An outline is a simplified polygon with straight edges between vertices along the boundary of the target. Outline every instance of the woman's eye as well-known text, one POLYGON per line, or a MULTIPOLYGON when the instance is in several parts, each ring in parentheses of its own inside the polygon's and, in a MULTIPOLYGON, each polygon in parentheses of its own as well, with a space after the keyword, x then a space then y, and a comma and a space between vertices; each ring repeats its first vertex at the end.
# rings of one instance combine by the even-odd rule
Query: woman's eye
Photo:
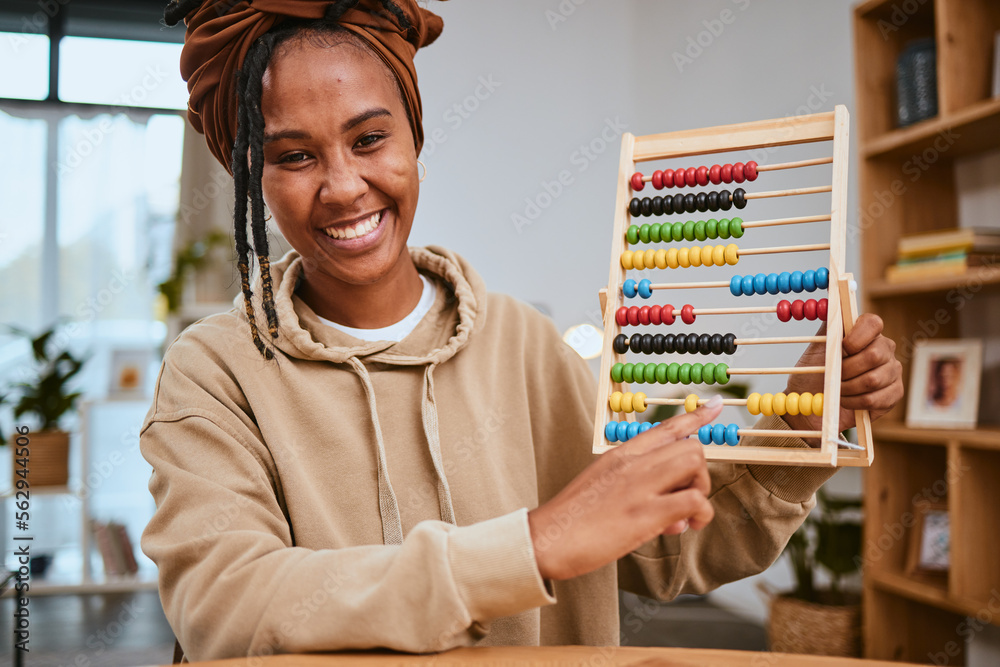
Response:
POLYGON ((364 148, 372 147, 374 145, 380 140, 384 138, 384 135, 377 133, 372 133, 362 136, 358 141, 358 146, 364 148))
POLYGON ((304 161, 308 157, 303 153, 291 153, 286 155, 281 158, 280 162, 285 163, 295 163, 304 161))

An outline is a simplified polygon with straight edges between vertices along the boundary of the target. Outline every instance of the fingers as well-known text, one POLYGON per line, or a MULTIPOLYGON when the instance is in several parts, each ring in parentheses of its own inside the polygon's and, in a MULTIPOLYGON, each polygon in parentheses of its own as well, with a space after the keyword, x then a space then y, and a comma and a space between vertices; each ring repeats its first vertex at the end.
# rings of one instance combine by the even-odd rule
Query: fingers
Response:
POLYGON ((675 528, 677 522, 686 520, 691 528, 698 530, 709 524, 714 517, 714 508, 706 496, 696 489, 687 489, 663 497, 655 502, 657 511, 668 521, 667 530, 675 528))
POLYGON ((721 396, 717 405, 704 405, 692 412, 673 417, 622 445, 619 449, 626 451, 631 455, 642 455, 654 449, 683 439, 696 432, 702 426, 709 423, 722 412, 721 396))
POLYGON ((857 320, 853 329, 843 338, 843 349, 846 355, 849 356, 856 354, 873 342, 881 335, 883 328, 883 321, 877 315, 870 313, 864 313, 857 320))
POLYGON ((866 371, 841 383, 841 396, 857 396, 875 391, 888 386, 901 379, 903 365, 894 358, 890 358, 887 362, 871 365, 866 371))
POLYGON ((884 365, 889 365, 896 361, 895 356, 896 345, 891 339, 879 336, 864 348, 852 355, 844 358, 842 364, 842 379, 846 381, 862 375, 872 369, 884 365))
POLYGON ((874 412, 885 412, 895 406, 902 398, 904 394, 904 386, 901 378, 897 378, 894 382, 877 390, 854 396, 842 396, 841 401, 841 408, 851 410, 868 410, 874 412))

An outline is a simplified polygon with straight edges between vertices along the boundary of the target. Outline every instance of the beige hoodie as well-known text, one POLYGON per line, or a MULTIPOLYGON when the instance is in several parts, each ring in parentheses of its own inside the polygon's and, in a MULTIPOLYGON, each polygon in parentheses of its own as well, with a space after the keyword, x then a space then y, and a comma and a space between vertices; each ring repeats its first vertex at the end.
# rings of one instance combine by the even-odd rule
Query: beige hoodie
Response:
MULTIPOLYGON (((142 536, 142 550, 158 564, 163 610, 189 659, 380 647, 422 653, 475 644, 618 644, 617 587, 664 600, 686 592, 702 592, 768 567, 814 503, 812 495, 831 470, 712 464, 715 519, 705 530, 652 541, 615 564, 567 582, 543 582, 537 570, 526 512, 551 498, 590 463, 596 383, 587 364, 562 342, 551 321, 513 298, 487 293, 481 279, 464 260, 447 250, 431 247, 410 250, 419 271, 439 282, 437 302, 409 336, 397 343, 360 341, 323 323, 293 292, 301 277, 302 261, 293 250, 272 266, 280 328, 275 361, 263 361, 251 342, 241 296, 229 312, 203 319, 183 332, 166 351, 152 405, 141 431, 141 452, 154 468, 149 487, 158 508, 142 536)), ((779 418, 767 418, 766 428, 787 428, 779 418)), ((757 441, 752 444, 789 445, 792 441, 757 441)))

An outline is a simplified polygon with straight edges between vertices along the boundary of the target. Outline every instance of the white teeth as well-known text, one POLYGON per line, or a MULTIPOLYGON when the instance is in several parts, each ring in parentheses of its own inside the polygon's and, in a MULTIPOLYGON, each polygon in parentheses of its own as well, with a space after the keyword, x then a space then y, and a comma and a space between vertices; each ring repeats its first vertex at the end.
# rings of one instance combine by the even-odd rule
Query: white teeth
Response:
POLYGON ((349 227, 343 228, 332 227, 324 230, 327 235, 336 239, 348 239, 359 238, 374 231, 380 225, 380 213, 374 213, 371 217, 366 220, 349 227))

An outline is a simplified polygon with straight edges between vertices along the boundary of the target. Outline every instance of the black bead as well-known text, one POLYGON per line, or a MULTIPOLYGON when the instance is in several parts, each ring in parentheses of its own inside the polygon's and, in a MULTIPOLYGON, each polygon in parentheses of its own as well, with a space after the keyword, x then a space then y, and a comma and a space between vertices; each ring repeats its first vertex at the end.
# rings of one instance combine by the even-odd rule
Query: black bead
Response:
POLYGON ((719 192, 719 206, 720 210, 727 211, 732 207, 732 202, 731 193, 727 190, 723 190, 719 192))
POLYGON ((718 333, 711 336, 711 346, 710 344, 712 354, 719 355, 723 353, 724 345, 724 339, 723 335, 718 333))
POLYGON ((626 344, 627 338, 624 334, 618 334, 615 338, 613 342, 613 348, 616 353, 620 354, 624 354, 628 349, 626 344))
POLYGON ((696 195, 696 207, 699 212, 704 212, 708 210, 708 198, 706 193, 701 192, 696 195))
POLYGON ((743 209, 746 205, 745 190, 741 188, 737 188, 733 194, 733 198, 734 204, 737 209, 743 209))
POLYGON ((641 344, 641 349, 644 354, 653 354, 653 334, 643 334, 641 344))
POLYGON ((708 210, 715 211, 719 210, 719 194, 717 191, 713 191, 707 194, 707 200, 708 210))
POLYGON ((664 201, 662 196, 657 196, 652 199, 652 210, 653 214, 658 216, 664 214, 663 205, 664 201))
POLYGON ((683 201, 684 206, 684 210, 688 213, 694 213, 697 209, 697 205, 696 196, 692 193, 688 193, 690 194, 685 195, 683 201))
POLYGON ((631 198, 629 205, 629 212, 632 217, 639 217, 641 214, 641 204, 639 198, 631 198))
POLYGON ((724 350, 726 354, 735 354, 737 346, 735 342, 736 338, 735 334, 729 333, 724 336, 724 350))
POLYGON ((702 355, 706 355, 711 354, 711 347, 712 335, 705 333, 700 336, 698 341, 699 345, 699 351, 702 355))
POLYGON ((664 335, 664 353, 675 353, 676 335, 672 333, 664 335))
POLYGON ((650 197, 645 197, 641 199, 641 214, 646 217, 652 215, 652 203, 650 197))
POLYGON ((665 336, 662 334, 657 334, 653 336, 653 354, 663 354, 665 351, 665 336))
POLYGON ((668 215, 679 211, 675 209, 674 202, 676 196, 670 195, 665 195, 663 198, 663 205, 664 213, 668 215))
POLYGON ((695 333, 689 333, 685 338, 685 352, 693 354, 698 352, 698 340, 699 336, 695 333))
POLYGON ((642 336, 638 334, 633 334, 629 340, 629 345, 631 352, 635 353, 639 353, 641 350, 641 342, 642 336))

